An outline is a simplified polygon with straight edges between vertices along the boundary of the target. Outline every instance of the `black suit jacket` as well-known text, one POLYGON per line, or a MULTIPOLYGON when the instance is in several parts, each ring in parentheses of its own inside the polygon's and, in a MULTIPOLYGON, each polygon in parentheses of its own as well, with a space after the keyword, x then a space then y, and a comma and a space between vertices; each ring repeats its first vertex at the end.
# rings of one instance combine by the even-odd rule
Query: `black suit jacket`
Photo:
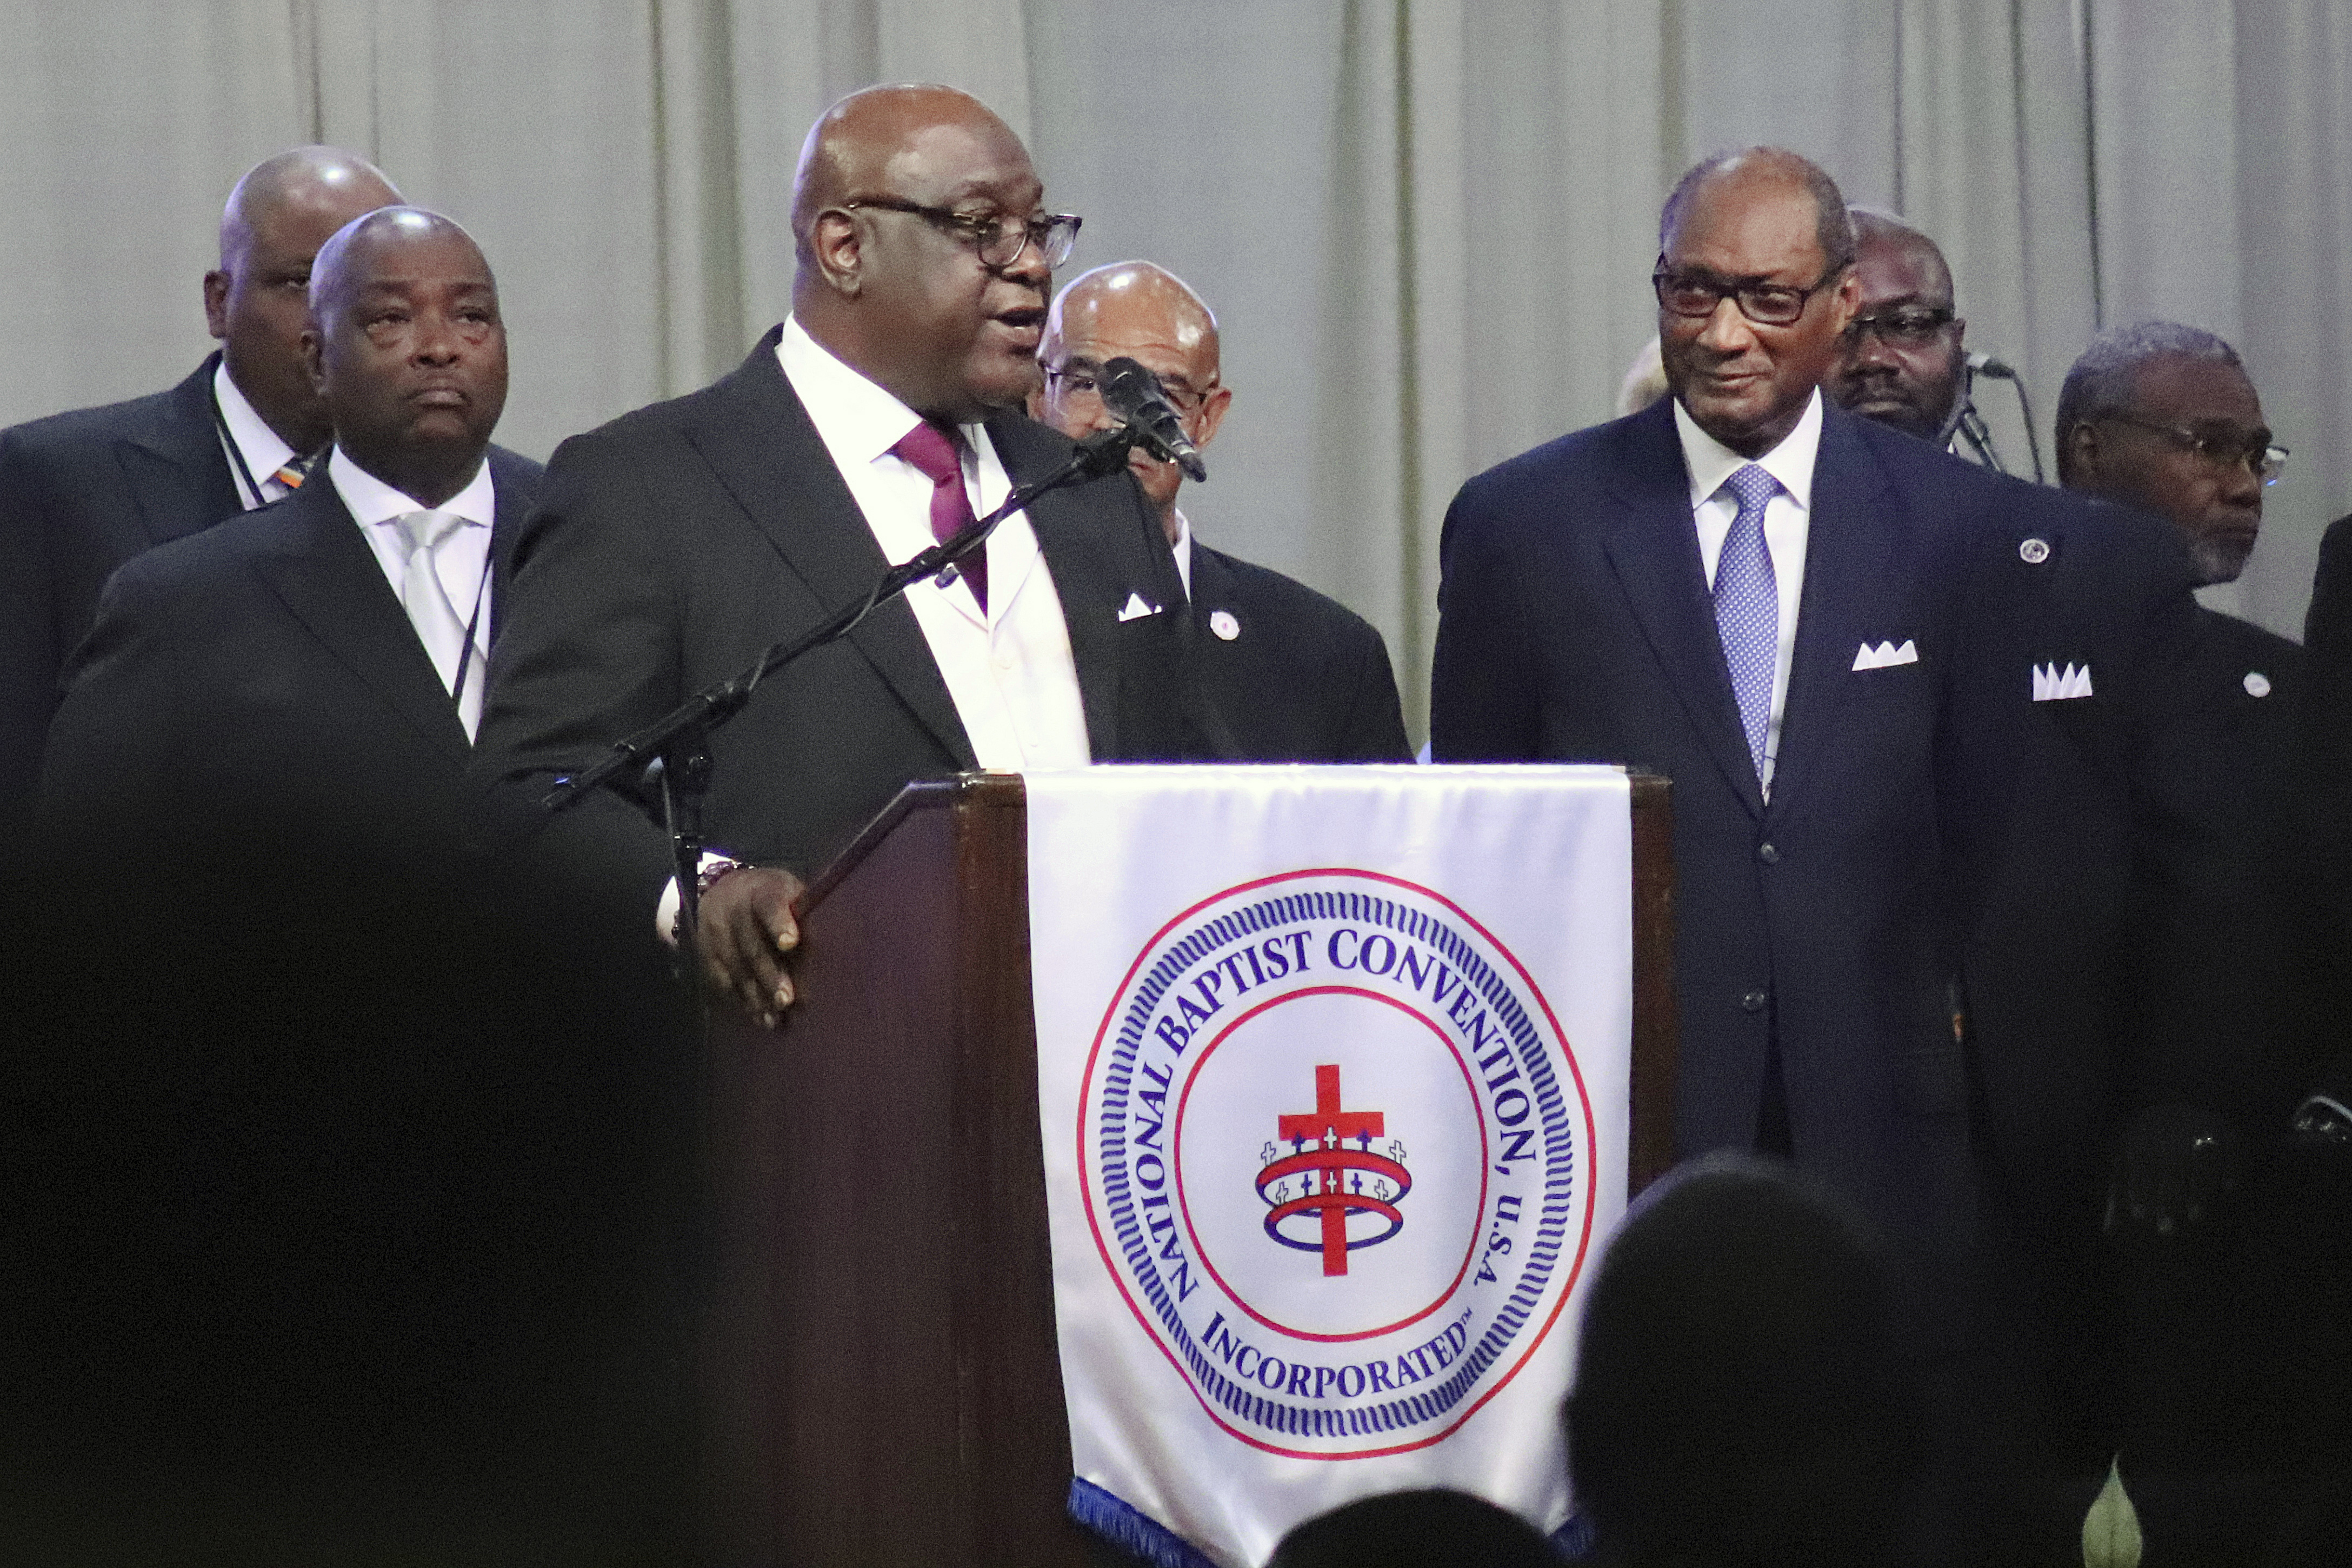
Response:
POLYGON ((1192 540, 1191 579, 1195 659, 1208 701, 1223 720, 1242 761, 1321 763, 1411 761, 1391 663, 1380 632, 1345 606, 1285 576, 1209 548, 1192 540))
POLYGON ((1769 1044, 1778 1038, 1795 1157, 1862 1204, 1895 1239, 1955 1252, 1966 1231, 1969 1198, 1966 1077, 1944 1003, 1943 862, 1938 847, 1940 732, 1960 633, 1977 472, 1907 438, 1826 407, 1814 476, 1801 617, 1770 800, 1763 799, 1741 730, 1704 575, 1671 403, 1557 440, 1470 480, 1446 518, 1431 725, 1437 759, 1619 761, 1672 779, 1677 878, 1678 1154, 1755 1144, 1769 1044), (1858 649, 1911 643, 1916 662, 1855 671, 1858 649))
MULTIPOLYGON (((2327 948, 2335 959, 2321 975, 2331 1010, 2336 1019, 2352 1018, 2352 516, 2333 522, 2324 537, 2305 623, 2305 699, 2303 705, 2301 773, 2306 829, 2310 834, 2327 948)), ((2330 1048, 2352 1060, 2352 1029, 2337 1022, 2330 1048)))
POLYGON ((0 832, 29 809, 65 664, 94 622, 101 590, 117 567, 142 552, 239 514, 242 504, 218 438, 211 386, 219 358, 215 353, 182 382, 167 392, 110 405, 66 413, 0 431, 0 832))
POLYGON ((1953 755, 1948 821, 1963 931, 1957 952, 1971 1052, 2005 1219, 2078 1244, 2095 1235, 2118 1125, 2147 1105, 2189 1101, 2231 1115, 2250 1111, 2252 977, 2231 960, 2231 935, 2260 916, 2261 895, 2237 826, 2245 820, 2227 685, 2249 701, 2190 593, 2196 578, 2176 529, 2158 518, 2060 491, 1995 479, 2000 507, 1989 517, 1975 578, 1972 631, 1950 727, 1969 738, 1953 755), (2063 675, 2068 664, 2088 669, 2089 695, 2035 701, 2035 671, 2063 675))
MULTIPOLYGON (((740 368, 707 389, 638 411, 564 444, 552 457, 541 501, 518 544, 513 602, 493 665, 478 766, 501 781, 512 827, 540 827, 531 801, 551 775, 576 771, 701 688, 743 671, 766 648, 866 593, 888 564, 776 359, 772 329, 740 368)), ((815 872, 908 783, 974 768, 975 755, 911 610, 897 601, 879 608, 849 637, 772 676, 715 741, 705 836, 735 855, 815 872)), ((1027 512, 1065 612, 1095 759, 1161 760, 1195 754, 1202 746, 1191 717, 1182 588, 1163 538, 1131 479, 1123 476, 1041 498, 1027 512), (1121 622, 1118 612, 1137 594, 1156 612, 1121 622)), ((551 853, 589 856, 645 884, 646 908, 668 869, 667 847, 641 813, 610 797, 585 803, 556 827, 551 853)), ((989 435, 1015 483, 1041 477, 1064 460, 1069 442, 1014 413, 989 420, 989 435)))
MULTIPOLYGON (((279 853, 354 852, 395 857, 458 842, 469 745, 450 699, 377 559, 331 484, 323 477, 286 499, 137 557, 109 582, 93 631, 74 657, 66 697, 52 726, 42 781, 42 818, 58 829, 113 848, 135 844, 176 857, 241 853, 263 844, 279 853)), ((491 632, 500 636, 512 546, 542 472, 538 464, 494 446, 489 456, 495 489, 491 632)))

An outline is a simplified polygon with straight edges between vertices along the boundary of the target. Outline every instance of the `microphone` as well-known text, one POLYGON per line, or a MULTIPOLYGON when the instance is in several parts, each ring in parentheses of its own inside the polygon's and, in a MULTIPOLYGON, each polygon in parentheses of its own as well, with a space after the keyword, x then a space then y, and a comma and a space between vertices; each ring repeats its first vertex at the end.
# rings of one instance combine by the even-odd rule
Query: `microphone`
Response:
POLYGON ((1967 357, 1968 367, 1973 372, 1997 379, 2002 379, 2014 382, 2020 379, 2016 371, 2001 360, 1982 352, 1971 352, 1967 357))
POLYGON ((1155 375, 1131 358, 1120 357, 1108 360, 1097 379, 1098 393, 1108 411, 1136 431, 1139 444, 1155 457, 1176 464, 1189 478, 1204 482, 1208 473, 1197 449, 1184 431, 1179 415, 1155 375))

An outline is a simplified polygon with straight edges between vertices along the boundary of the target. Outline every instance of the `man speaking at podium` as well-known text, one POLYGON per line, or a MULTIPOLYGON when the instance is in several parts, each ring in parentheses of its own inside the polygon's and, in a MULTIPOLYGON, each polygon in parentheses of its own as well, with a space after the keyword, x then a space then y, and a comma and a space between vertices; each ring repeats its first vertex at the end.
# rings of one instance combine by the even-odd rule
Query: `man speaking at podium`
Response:
MULTIPOLYGON (((796 173, 792 214, 798 264, 792 315, 719 383, 570 440, 553 455, 542 499, 518 548, 513 611, 493 663, 483 766, 533 793, 598 761, 610 746, 870 589, 882 573, 1063 463, 1071 443, 1024 417, 1054 264, 1067 254, 1078 220, 1048 213, 1027 152, 1006 125, 968 95, 933 85, 865 89, 831 108, 810 131, 796 173)), ((705 980, 770 1022, 791 999, 792 897, 905 783, 976 768, 1016 769, 1178 758, 1190 750, 1181 582, 1133 481, 1122 476, 1047 497, 1006 522, 954 582, 919 582, 840 642, 768 676, 741 715, 714 735, 707 839, 745 863, 705 862, 701 957, 705 980)), ((609 797, 583 803, 556 841, 586 832, 641 885, 646 918, 661 921, 670 860, 661 833, 633 807, 609 797)))

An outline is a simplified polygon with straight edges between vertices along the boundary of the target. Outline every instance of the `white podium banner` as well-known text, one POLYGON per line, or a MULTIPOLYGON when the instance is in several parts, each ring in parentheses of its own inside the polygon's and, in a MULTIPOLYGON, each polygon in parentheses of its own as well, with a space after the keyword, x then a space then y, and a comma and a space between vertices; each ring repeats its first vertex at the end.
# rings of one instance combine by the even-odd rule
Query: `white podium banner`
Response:
POLYGON ((1580 1290, 1625 1198, 1633 957, 1630 786, 1614 768, 1102 767, 1027 776, 1029 888, 1041 1107, 1060 1348, 1074 1458, 1073 1512, 1164 1564, 1257 1564, 1296 1523, 1365 1494, 1440 1485, 1480 1494, 1552 1531, 1570 1513, 1560 1422, 1580 1290))

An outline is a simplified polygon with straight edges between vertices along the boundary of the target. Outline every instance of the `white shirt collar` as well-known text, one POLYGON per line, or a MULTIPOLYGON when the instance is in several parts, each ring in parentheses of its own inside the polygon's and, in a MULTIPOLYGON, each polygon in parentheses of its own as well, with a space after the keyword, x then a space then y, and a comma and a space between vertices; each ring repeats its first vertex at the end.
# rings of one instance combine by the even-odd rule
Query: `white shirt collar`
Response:
MULTIPOLYGON (((1798 507, 1809 511, 1811 488, 1823 419, 1821 392, 1815 388, 1796 426, 1779 444, 1754 461, 1769 472, 1798 507)), ((1676 397, 1673 402, 1673 412, 1690 484, 1690 501, 1695 509, 1715 497, 1735 472, 1751 461, 1722 444, 1698 426, 1676 397)))
POLYGON ((485 455, 470 483, 441 507, 429 508, 358 465, 337 443, 327 465, 329 476, 351 515, 363 527, 390 522, 408 513, 430 509, 457 515, 485 528, 494 525, 495 494, 490 466, 485 455))
POLYGON ((1180 508, 1174 514, 1179 525, 1179 536, 1172 548, 1175 560, 1184 589, 1188 601, 1192 599, 1192 536, 1189 522, 1180 508))
POLYGON ((253 408, 229 374, 224 358, 216 367, 213 382, 215 402, 255 485, 264 484, 279 468, 297 455, 253 408))
MULTIPOLYGON (((869 464, 887 453, 923 420, 918 413, 816 341, 790 316, 783 322, 777 351, 783 369, 824 444, 838 463, 869 464)), ((976 426, 966 425, 967 444, 976 426)))

